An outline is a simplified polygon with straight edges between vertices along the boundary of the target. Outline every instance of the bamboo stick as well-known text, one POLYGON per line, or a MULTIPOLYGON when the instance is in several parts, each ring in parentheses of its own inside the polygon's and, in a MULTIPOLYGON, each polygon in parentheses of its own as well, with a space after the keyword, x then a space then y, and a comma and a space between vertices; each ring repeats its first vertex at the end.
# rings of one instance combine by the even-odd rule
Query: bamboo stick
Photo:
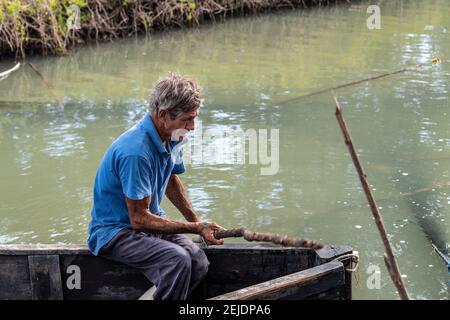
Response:
POLYGON ((49 90, 53 90, 54 88, 54 86, 49 82, 46 79, 42 74, 37 68, 35 65, 29 62, 27 63, 38 76, 41 80, 46 86, 49 90))
POLYGON ((342 132, 344 136, 345 142, 349 150, 350 155, 358 173, 360 181, 366 195, 371 211, 376 223, 386 251, 384 254, 384 260, 390 276, 393 282, 396 287, 400 297, 403 300, 409 300, 410 298, 402 279, 401 274, 390 244, 381 214, 379 213, 377 204, 373 196, 367 180, 367 177, 356 153, 351 137, 342 113, 342 110, 335 95, 334 97, 336 106, 336 110, 335 114, 342 132))
MULTIPOLYGON (((356 80, 351 82, 332 87, 327 88, 316 91, 303 95, 279 102, 274 105, 278 106, 283 105, 292 102, 308 97, 344 88, 370 81, 375 80, 402 73, 409 71, 412 71, 427 65, 428 64, 418 64, 414 66, 405 67, 397 70, 363 79, 356 80)), ((434 64, 442 62, 439 57, 433 57, 432 62, 434 64)))
POLYGON ((322 248, 323 244, 315 240, 308 239, 304 238, 300 238, 290 237, 286 235, 282 235, 270 233, 262 233, 256 232, 243 228, 238 228, 236 229, 231 229, 220 231, 215 231, 214 234, 215 238, 218 239, 234 237, 242 237, 246 240, 249 241, 270 242, 275 244, 279 244, 283 246, 313 248, 311 249, 317 250, 322 248))
POLYGON ((37 68, 35 65, 29 62, 26 63, 30 66, 30 67, 38 76, 45 85, 55 100, 58 105, 61 106, 60 100, 54 90, 55 90, 55 88, 43 75, 37 68))

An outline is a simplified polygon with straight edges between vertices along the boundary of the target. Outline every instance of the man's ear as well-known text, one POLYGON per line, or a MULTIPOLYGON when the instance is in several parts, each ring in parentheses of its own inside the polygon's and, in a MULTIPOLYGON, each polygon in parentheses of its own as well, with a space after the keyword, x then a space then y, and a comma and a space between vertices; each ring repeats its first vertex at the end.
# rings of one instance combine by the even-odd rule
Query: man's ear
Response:
POLYGON ((158 118, 163 121, 165 122, 166 118, 168 115, 168 114, 167 110, 163 110, 165 109, 161 110, 161 109, 159 110, 158 111, 158 118))

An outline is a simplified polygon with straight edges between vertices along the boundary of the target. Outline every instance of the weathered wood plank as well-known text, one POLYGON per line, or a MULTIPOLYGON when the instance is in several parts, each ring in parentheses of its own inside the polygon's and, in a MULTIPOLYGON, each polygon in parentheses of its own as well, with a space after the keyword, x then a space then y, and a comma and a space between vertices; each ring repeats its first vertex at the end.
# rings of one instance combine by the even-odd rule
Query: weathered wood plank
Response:
POLYGON ((117 300, 135 300, 151 287, 152 283, 138 270, 120 263, 114 262, 101 257, 74 255, 65 255, 61 257, 61 269, 64 297, 71 300, 89 299, 96 300, 106 300, 110 299, 117 300), (79 276, 79 286, 75 286, 74 279, 74 275, 79 276))
POLYGON ((247 250, 213 250, 206 253, 211 263, 211 267, 206 279, 208 285, 206 287, 206 296, 209 297, 236 290, 268 280, 309 268, 310 256, 314 256, 313 260, 315 261, 315 255, 314 251, 308 250, 295 250, 287 249, 283 251, 273 251, 262 248, 258 250, 251 249, 247 250))
MULTIPOLYGON (((334 290, 342 285, 339 284, 344 283, 343 270, 338 270, 340 271, 331 272, 322 276, 318 278, 297 286, 293 286, 281 291, 277 292, 270 293, 262 296, 256 299, 263 300, 301 300, 306 299, 312 295, 324 292, 328 290, 334 290)), ((320 298, 323 299, 328 299, 327 295, 320 298)))
POLYGON ((32 300, 63 300, 63 295, 59 259, 59 255, 32 255, 28 257, 30 280, 31 286, 32 300))
POLYGON ((89 255, 91 254, 87 246, 81 245, 65 245, 43 244, 34 244, 30 245, 26 244, 8 244, 4 245, 0 245, 0 255, 50 255, 73 254, 89 255))
MULTIPOLYGON (((0 246, 0 255, 38 255, 42 254, 46 255, 57 254, 73 254, 92 255, 86 245, 74 244, 65 244, 61 245, 49 244, 4 244, 0 246)), ((262 250, 273 252, 309 252, 309 254, 314 253, 314 250, 303 248, 290 248, 278 246, 270 244, 246 243, 231 243, 229 244, 225 244, 221 246, 214 246, 202 247, 206 252, 213 251, 222 253, 228 251, 243 250, 247 250, 260 252, 262 250)))
POLYGON ((315 294, 305 297, 304 300, 346 300, 346 292, 345 285, 338 285, 340 286, 333 287, 327 290, 321 291, 315 294))
POLYGON ((0 300, 31 300, 31 290, 30 277, 28 265, 28 256, 6 256, 0 255, 0 300))
POLYGON ((209 275, 209 280, 212 281, 219 280, 228 282, 239 282, 245 279, 246 282, 259 281, 263 275, 263 277, 272 278, 278 275, 286 273, 285 255, 276 254, 272 254, 268 252, 243 252, 239 253, 235 252, 229 252, 231 253, 218 254, 211 253, 209 257, 210 263, 217 266, 209 275))
POLYGON ((334 259, 339 256, 352 253, 353 250, 351 246, 345 245, 328 245, 330 246, 326 246, 321 249, 316 251, 319 260, 317 264, 328 262, 334 259))
POLYGON ((302 298, 344 284, 344 268, 342 263, 337 261, 333 261, 310 269, 274 279, 249 287, 212 298, 211 300, 238 300, 261 299, 270 299, 302 298), (307 285, 311 288, 306 289, 307 285))
MULTIPOLYGON (((353 253, 353 248, 347 245, 330 245, 316 251, 317 254, 315 262, 312 262, 316 265, 320 265, 333 260, 340 256, 353 253)), ((342 296, 343 299, 351 300, 352 294, 352 273, 345 271, 345 285, 343 286, 344 290, 342 296)), ((351 268, 351 257, 342 261, 345 269, 351 268)))

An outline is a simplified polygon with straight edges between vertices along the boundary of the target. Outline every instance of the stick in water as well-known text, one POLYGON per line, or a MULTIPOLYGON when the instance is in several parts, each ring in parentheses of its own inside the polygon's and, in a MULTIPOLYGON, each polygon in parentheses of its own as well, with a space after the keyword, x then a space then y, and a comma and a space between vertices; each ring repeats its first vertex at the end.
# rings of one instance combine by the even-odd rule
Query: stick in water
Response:
POLYGON ((38 76, 45 85, 49 91, 50 93, 56 101, 59 106, 61 106, 61 104, 60 100, 55 92, 55 87, 48 81, 46 79, 43 75, 37 68, 35 65, 29 62, 26 63, 30 66, 30 67, 38 76))
POLYGON ((378 207, 373 196, 367 180, 367 177, 356 153, 349 130, 343 117, 342 110, 335 95, 334 97, 336 108, 336 116, 350 154, 359 176, 359 178, 369 203, 372 214, 373 215, 384 245, 386 252, 384 255, 384 260, 389 273, 392 280, 397 289, 401 299, 404 300, 410 300, 409 296, 402 279, 400 271, 391 247, 383 221, 382 217, 378 210, 378 207))
POLYGON ((42 74, 37 68, 35 65, 29 62, 27 63, 31 68, 38 76, 41 80, 46 86, 49 90, 53 90, 54 88, 52 84, 48 82, 44 76, 42 74))
MULTIPOLYGON (((306 97, 309 97, 327 92, 329 92, 340 89, 367 82, 380 79, 386 77, 410 71, 416 70, 427 65, 428 64, 422 63, 424 64, 418 64, 414 66, 406 67, 390 72, 374 76, 369 77, 364 79, 356 80, 351 82, 328 88, 316 91, 303 95, 279 102, 275 105, 279 106, 282 105, 299 100, 306 97)), ((432 64, 436 64, 441 63, 441 59, 435 56, 431 59, 432 64)))
POLYGON ((304 238, 300 238, 290 237, 283 235, 268 233, 260 233, 256 232, 243 228, 239 228, 235 229, 231 229, 220 231, 215 231, 214 235, 216 239, 228 238, 233 237, 243 237, 245 240, 249 241, 270 242, 275 244, 279 244, 284 246, 295 247, 300 247, 311 248, 315 250, 321 249, 323 246, 323 244, 315 240, 308 239, 304 238))

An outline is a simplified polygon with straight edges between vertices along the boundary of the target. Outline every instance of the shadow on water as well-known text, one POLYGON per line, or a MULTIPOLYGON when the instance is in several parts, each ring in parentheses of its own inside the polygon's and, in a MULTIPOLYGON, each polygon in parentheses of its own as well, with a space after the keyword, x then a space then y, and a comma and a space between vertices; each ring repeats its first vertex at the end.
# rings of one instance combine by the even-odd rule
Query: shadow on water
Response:
MULTIPOLYGON (((415 217, 418 224, 426 236, 430 241, 440 257, 449 265, 450 260, 449 251, 450 245, 449 236, 448 216, 445 211, 445 207, 441 203, 442 195, 437 189, 432 189, 427 192, 412 192, 409 196, 405 197, 408 207, 415 217)), ((426 182, 430 182, 426 185, 433 185, 426 177, 421 176, 420 185, 425 186, 426 182)), ((401 181, 407 181, 404 179, 400 179, 400 187, 408 188, 401 181)), ((419 170, 415 170, 419 177, 420 175, 419 170)), ((410 168, 409 172, 412 173, 414 168, 410 168)))
POLYGON ((436 202, 436 199, 433 193, 421 193, 416 195, 408 197, 408 205, 412 212, 416 218, 418 223, 428 239, 429 239, 440 256, 447 264, 450 262, 448 222, 446 220, 439 203, 436 202))

